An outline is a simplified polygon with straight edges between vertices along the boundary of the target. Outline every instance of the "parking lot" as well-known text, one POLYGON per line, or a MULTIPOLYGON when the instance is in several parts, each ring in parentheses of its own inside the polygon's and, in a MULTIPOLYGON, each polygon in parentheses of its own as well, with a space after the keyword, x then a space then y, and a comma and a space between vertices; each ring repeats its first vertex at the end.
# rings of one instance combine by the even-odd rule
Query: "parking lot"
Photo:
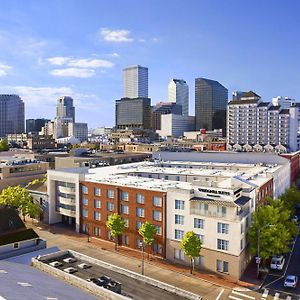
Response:
POLYGON ((55 268, 65 272, 64 269, 72 267, 78 270, 71 275, 73 275, 85 280, 90 281, 98 281, 99 278, 107 282, 107 277, 111 281, 113 289, 107 287, 105 282, 101 285, 113 291, 115 287, 117 291, 120 286, 121 288, 121 294, 125 296, 129 297, 133 299, 157 299, 162 298, 168 300, 175 299, 182 300, 187 298, 181 297, 170 292, 165 291, 159 288, 134 279, 127 276, 119 273, 89 262, 83 260, 76 257, 76 261, 72 262, 66 262, 65 259, 73 256, 69 254, 63 254, 65 255, 56 256, 53 258, 45 260, 43 258, 43 262, 50 265, 54 262, 58 262, 61 264, 55 268), (81 268, 77 266, 83 263, 88 264, 88 268, 81 268), (112 282, 118 282, 115 284, 112 282))

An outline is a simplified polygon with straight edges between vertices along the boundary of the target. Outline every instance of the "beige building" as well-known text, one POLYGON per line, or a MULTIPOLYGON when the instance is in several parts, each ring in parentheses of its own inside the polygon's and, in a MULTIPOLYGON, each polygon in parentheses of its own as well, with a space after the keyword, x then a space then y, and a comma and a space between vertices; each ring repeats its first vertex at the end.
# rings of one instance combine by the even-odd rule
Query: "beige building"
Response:
POLYGON ((49 168, 49 163, 45 162, 41 162, 36 160, 26 159, 18 159, 9 157, 7 158, 1 158, 0 165, 0 190, 9 186, 21 185, 25 185, 31 181, 38 178, 42 178, 46 173, 49 168))

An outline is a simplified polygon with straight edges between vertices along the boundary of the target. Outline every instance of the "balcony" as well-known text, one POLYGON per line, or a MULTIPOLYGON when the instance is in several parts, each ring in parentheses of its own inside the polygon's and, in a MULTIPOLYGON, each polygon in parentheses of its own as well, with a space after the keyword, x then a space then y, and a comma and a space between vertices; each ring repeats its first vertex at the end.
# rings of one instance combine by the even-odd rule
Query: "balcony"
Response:
POLYGON ((75 205, 75 199, 68 198, 62 197, 58 197, 59 204, 60 203, 68 205, 75 205))
POLYGON ((59 192, 67 194, 75 194, 75 190, 76 192, 75 188, 71 187, 59 186, 57 188, 59 192))
POLYGON ((76 213, 75 210, 71 210, 60 207, 58 207, 57 210, 60 214, 71 217, 76 217, 76 213))

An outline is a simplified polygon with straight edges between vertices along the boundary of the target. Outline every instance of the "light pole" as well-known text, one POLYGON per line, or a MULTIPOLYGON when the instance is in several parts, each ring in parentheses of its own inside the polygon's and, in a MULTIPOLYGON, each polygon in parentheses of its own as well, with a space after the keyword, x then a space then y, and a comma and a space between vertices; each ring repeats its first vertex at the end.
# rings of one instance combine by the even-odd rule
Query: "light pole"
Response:
POLYGON ((257 279, 259 276, 259 270, 261 258, 260 255, 260 234, 261 230, 267 227, 272 227, 276 225, 270 224, 265 224, 267 225, 262 226, 264 227, 258 228, 257 241, 257 256, 256 260, 257 266, 257 279))
POLYGON ((143 242, 140 242, 140 246, 142 251, 142 259, 141 270, 141 274, 144 275, 144 254, 145 246, 143 242))

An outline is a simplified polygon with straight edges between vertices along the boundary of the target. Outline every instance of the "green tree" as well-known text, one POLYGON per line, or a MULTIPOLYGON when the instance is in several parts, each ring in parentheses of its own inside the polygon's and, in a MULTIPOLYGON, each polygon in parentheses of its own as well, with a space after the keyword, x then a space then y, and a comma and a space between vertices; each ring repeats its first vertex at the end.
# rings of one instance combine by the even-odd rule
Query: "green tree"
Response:
POLYGON ((7 139, 2 139, 0 142, 0 151, 8 151, 9 149, 9 147, 7 139))
POLYGON ((293 185, 279 198, 284 202, 285 207, 289 209, 293 215, 295 214, 295 210, 297 205, 300 204, 300 192, 298 188, 297 188, 295 184, 291 184, 293 185))
POLYGON ((117 250, 118 244, 118 237, 123 234, 123 233, 125 229, 125 224, 121 217, 121 216, 116 213, 109 215, 106 225, 109 230, 111 235, 115 240, 115 250, 117 250))
POLYGON ((259 207, 253 215, 252 223, 248 231, 248 235, 250 248, 250 253, 254 255, 257 254, 258 244, 259 242, 259 254, 262 259, 263 265, 267 259, 273 255, 277 255, 286 253, 290 251, 289 244, 293 236, 297 234, 298 231, 296 223, 290 220, 290 211, 284 207, 284 203, 280 200, 272 200, 269 205, 259 207))
POLYGON ((180 246, 181 248, 184 252, 184 254, 190 258, 190 264, 191 262, 190 269, 191 275, 194 269, 194 259, 195 257, 199 257, 201 249, 201 241, 198 237, 193 231, 188 231, 190 232, 186 232, 181 242, 180 246))
MULTIPOLYGON (((139 234, 142 236, 144 245, 149 246, 150 246, 153 244, 155 237, 157 233, 157 229, 156 229, 155 225, 151 224, 150 222, 146 221, 147 222, 143 223, 139 230, 139 234)), ((149 255, 149 252, 148 253, 149 255)))
POLYGON ((0 195, 0 204, 5 205, 7 205, 14 208, 18 210, 18 211, 23 217, 24 222, 25 220, 25 216, 28 215, 32 217, 38 216, 41 211, 41 210, 38 204, 34 203, 32 196, 31 196, 27 190, 19 185, 18 186, 10 187, 3 189, 0 195))

